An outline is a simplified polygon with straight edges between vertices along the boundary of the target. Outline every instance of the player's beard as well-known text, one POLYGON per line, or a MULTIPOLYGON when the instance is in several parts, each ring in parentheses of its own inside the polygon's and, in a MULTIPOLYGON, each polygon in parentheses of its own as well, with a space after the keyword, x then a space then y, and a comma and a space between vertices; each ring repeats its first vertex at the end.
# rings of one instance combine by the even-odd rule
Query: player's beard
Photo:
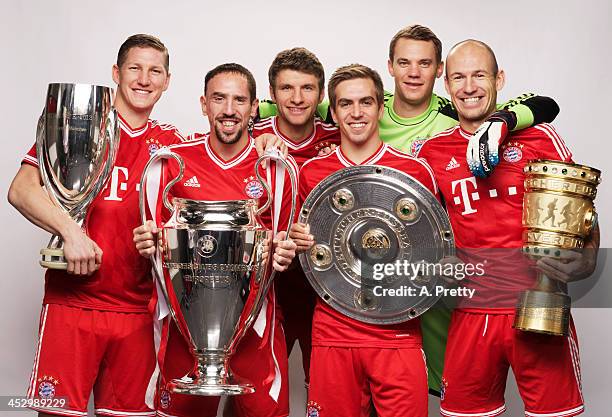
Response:
POLYGON ((217 139, 218 139, 223 143, 227 145, 231 145, 237 143, 240 139, 242 135, 244 128, 243 130, 243 126, 234 133, 235 134, 229 135, 225 133, 216 125, 215 126, 215 132, 217 139))

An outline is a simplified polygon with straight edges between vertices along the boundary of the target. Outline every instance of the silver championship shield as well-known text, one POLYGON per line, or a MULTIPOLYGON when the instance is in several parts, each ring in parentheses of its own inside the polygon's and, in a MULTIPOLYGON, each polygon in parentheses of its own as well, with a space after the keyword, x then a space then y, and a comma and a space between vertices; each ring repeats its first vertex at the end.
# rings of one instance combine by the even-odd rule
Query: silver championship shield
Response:
POLYGON ((300 254, 299 258, 305 274, 318 295, 329 305, 346 316, 363 322, 383 325, 403 322, 418 316, 434 305, 441 296, 438 289, 446 287, 447 281, 441 278, 438 261, 446 256, 454 255, 454 239, 448 216, 433 194, 420 183, 401 171, 381 166, 364 165, 346 168, 336 172, 326 178, 311 191, 301 210, 299 221, 310 225, 310 232, 314 237, 315 243, 311 250, 300 254))
MULTIPOLYGON (((229 368, 229 361, 239 342, 259 314, 274 275, 272 268, 272 231, 264 227, 257 217, 270 207, 272 192, 259 173, 259 164, 269 156, 264 156, 257 161, 255 171, 269 198, 265 205, 258 209, 257 200, 222 201, 204 201, 174 198, 171 204, 167 198, 168 191, 184 174, 183 158, 167 149, 161 149, 148 162, 141 179, 141 190, 145 190, 150 169, 155 162, 163 158, 173 158, 179 163, 180 174, 163 189, 163 203, 171 212, 171 218, 161 228, 156 254, 152 260, 157 281, 170 310, 171 314, 197 361, 197 366, 193 374, 171 381, 170 391, 186 394, 201 395, 236 395, 254 392, 253 384, 248 381, 237 380, 229 368), (161 260, 166 274, 155 268, 156 259, 161 260), (266 249, 269 256, 263 256, 266 249)), ((296 179, 291 167, 283 161, 289 172, 293 197, 291 219, 295 210, 296 179)), ((146 221, 145 192, 140 193, 140 206, 143 225, 146 221)))
MULTIPOLYGON (((84 222, 89 205, 102 189, 110 175, 119 145, 120 131, 116 112, 112 105, 113 94, 111 88, 85 84, 57 84, 49 84, 43 113, 39 119, 36 142, 36 148, 39 167, 44 186, 54 204, 66 212, 82 227, 86 229, 84 222)), ((59 236, 53 235, 46 249, 41 250, 41 266, 54 269, 67 269, 67 264, 63 254, 63 242, 59 236)))

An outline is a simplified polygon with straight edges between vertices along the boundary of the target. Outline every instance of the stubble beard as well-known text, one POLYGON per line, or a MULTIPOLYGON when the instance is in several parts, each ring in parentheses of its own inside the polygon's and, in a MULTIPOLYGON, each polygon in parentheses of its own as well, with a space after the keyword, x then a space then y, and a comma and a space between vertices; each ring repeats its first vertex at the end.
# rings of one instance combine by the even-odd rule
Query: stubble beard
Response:
POLYGON ((240 139, 242 135, 244 129, 240 128, 236 133, 232 135, 228 135, 221 131, 218 126, 215 126, 215 133, 217 138, 223 143, 227 145, 231 145, 237 143, 240 139))

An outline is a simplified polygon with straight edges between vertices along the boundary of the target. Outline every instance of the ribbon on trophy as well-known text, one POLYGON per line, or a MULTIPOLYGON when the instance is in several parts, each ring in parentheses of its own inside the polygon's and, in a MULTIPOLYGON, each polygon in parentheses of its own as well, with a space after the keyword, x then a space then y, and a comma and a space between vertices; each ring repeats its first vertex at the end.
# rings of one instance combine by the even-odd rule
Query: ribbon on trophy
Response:
MULTIPOLYGON (((167 343, 169 320, 163 321, 169 315, 170 311, 167 303, 165 297, 159 295, 162 294, 159 280, 154 279, 156 290, 149 305, 149 310, 154 316, 153 322, 154 328, 154 343, 157 361, 155 368, 150 378, 145 395, 145 403, 150 409, 155 409, 155 398, 157 383, 165 354, 165 343, 162 347, 162 340, 167 343)), ((152 216, 152 220, 157 228, 156 214, 160 188, 162 168, 162 159, 158 159, 151 164, 149 177, 147 177, 146 188, 139 191, 145 193, 147 201, 147 207, 152 216)), ((152 276, 156 275, 163 277, 163 272, 161 255, 156 252, 150 258, 152 266, 152 276)), ((171 153, 165 146, 156 152, 165 156, 171 153)))
MULTIPOLYGON (((265 152, 266 157, 273 161, 275 166, 274 197, 274 202, 272 220, 272 237, 277 236, 283 197, 285 174, 285 168, 284 164, 277 161, 285 159, 278 148, 272 148, 265 152)), ((269 332, 269 337, 270 351, 273 364, 273 369, 264 380, 264 384, 273 381, 268 394, 277 403, 282 383, 282 379, 277 359, 274 350, 275 323, 276 317, 276 299, 274 285, 271 287, 273 301, 271 322, 269 332)), ((264 340, 264 333, 266 326, 267 309, 268 303, 266 299, 258 316, 253 325, 253 328, 257 335, 264 340)), ((271 165, 267 163, 266 170, 266 176, 269 184, 271 177, 271 165)), ((272 261, 273 253, 269 253, 271 263, 272 261)), ((292 219, 288 219, 290 224, 292 219)), ((273 275, 277 274, 274 270, 273 275)))

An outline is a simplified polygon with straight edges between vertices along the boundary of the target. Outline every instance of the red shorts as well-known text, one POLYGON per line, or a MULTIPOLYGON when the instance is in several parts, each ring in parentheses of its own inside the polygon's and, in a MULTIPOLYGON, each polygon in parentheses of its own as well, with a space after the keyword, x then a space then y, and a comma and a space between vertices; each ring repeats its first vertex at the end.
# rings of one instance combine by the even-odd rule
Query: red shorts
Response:
POLYGON ((489 314, 456 310, 451 318, 442 385, 441 415, 449 417, 475 416, 491 417, 501 414, 505 411, 504 395, 508 370, 511 365, 525 408, 525 414, 529 417, 567 417, 580 414, 584 410, 581 389, 578 345, 573 321, 570 327, 570 335, 566 337, 552 336, 520 331, 512 328, 514 314, 489 314))
MULTIPOLYGON (((255 388, 255 393, 229 397, 233 404, 230 405, 238 417, 284 417, 289 415, 288 381, 288 369, 287 356, 284 337, 280 321, 276 319, 274 331, 274 354, 279 368, 280 378, 280 392, 277 403, 269 394, 273 381, 263 382, 271 375, 273 363, 270 359, 270 350, 267 346, 260 349, 262 339, 255 333, 253 329, 249 329, 243 340, 239 344, 235 355, 230 362, 230 368, 239 379, 244 378, 253 384, 255 388)), ((158 415, 165 417, 216 417, 220 397, 197 396, 171 393, 166 385, 171 379, 183 377, 192 370, 194 362, 186 344, 172 321, 169 332, 169 337, 164 364, 161 387, 158 397, 157 404, 158 415)))
POLYGON ((425 359, 422 350, 418 348, 370 348, 360 347, 350 348, 313 346, 310 375, 310 385, 308 394, 307 417, 370 417, 370 403, 374 403, 378 417, 426 417, 428 410, 428 389, 425 359))
POLYGON ((276 295, 282 316, 281 318, 285 335, 285 339, 288 355, 289 356, 295 343, 298 342, 302 355, 302 361, 306 386, 308 386, 311 350, 312 330, 312 323, 315 304, 316 306, 316 294, 308 282, 300 267, 281 274, 275 282, 276 295))
POLYGON ((148 313, 124 313, 82 309, 63 305, 47 304, 42 309, 37 352, 27 394, 29 398, 65 398, 67 405, 63 408, 33 408, 37 411, 64 416, 86 416, 89 397, 93 388, 96 414, 116 416, 154 416, 156 412, 145 406, 145 394, 155 363, 152 319, 148 313))

